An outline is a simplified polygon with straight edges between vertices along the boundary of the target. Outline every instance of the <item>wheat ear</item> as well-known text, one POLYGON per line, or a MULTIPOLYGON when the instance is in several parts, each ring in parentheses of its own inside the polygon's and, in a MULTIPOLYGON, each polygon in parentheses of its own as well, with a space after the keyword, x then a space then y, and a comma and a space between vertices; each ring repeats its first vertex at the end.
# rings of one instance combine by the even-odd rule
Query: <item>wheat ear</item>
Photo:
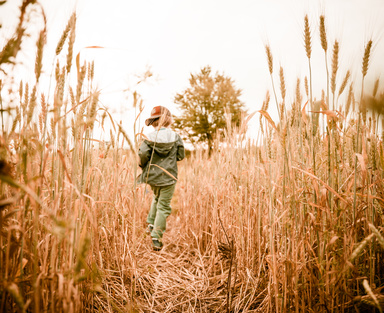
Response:
POLYGON ((365 49, 362 66, 362 71, 363 77, 365 77, 367 73, 369 65, 369 62, 372 45, 372 40, 369 40, 369 41, 366 46, 365 49))
POLYGON ((268 61, 268 65, 270 74, 274 73, 273 72, 273 58, 269 45, 266 45, 265 47, 268 61))
POLYGON ((325 17, 326 16, 322 15, 320 17, 320 37, 321 45, 322 47, 325 52, 327 51, 327 40, 325 26, 325 17))
POLYGON ((312 58, 311 57, 311 34, 309 24, 308 15, 306 15, 304 19, 304 38, 305 48, 308 59, 312 58))

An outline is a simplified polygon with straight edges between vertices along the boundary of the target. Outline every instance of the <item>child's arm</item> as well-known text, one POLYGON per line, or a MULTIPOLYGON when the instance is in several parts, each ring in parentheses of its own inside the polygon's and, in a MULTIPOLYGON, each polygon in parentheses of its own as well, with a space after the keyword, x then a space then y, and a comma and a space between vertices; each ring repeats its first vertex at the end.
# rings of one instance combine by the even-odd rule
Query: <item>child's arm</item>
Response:
POLYGON ((179 161, 183 160, 185 156, 185 152, 184 145, 182 140, 179 135, 179 137, 177 141, 177 153, 176 157, 177 161, 179 161))
POLYGON ((139 160, 139 166, 142 168, 144 168, 149 161, 150 160, 150 156, 151 150, 149 146, 144 142, 140 146, 138 154, 139 160))

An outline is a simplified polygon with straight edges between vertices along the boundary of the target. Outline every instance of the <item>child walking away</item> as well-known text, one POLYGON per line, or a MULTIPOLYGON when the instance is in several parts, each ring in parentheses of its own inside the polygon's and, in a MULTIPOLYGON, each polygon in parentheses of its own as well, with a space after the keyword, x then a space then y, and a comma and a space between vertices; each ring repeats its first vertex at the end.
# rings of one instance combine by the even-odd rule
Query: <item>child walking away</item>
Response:
POLYGON ((155 130, 148 135, 148 140, 144 140, 139 149, 139 165, 142 169, 142 173, 139 179, 139 183, 145 183, 151 186, 153 193, 153 198, 147 219, 147 233, 150 233, 152 238, 153 250, 160 251, 163 245, 162 240, 163 235, 166 229, 166 219, 171 213, 171 208, 170 204, 175 188, 178 173, 177 162, 184 159, 184 148, 183 141, 177 133, 168 128, 173 123, 171 112, 166 108, 161 106, 157 106, 152 109, 150 117, 144 122, 148 126, 153 126, 155 130))

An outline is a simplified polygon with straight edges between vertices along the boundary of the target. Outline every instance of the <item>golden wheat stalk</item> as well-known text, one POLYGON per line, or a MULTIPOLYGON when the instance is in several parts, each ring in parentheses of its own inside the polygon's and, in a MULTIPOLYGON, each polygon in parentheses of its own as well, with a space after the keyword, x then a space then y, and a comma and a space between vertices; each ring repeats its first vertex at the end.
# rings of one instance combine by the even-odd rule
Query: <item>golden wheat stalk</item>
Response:
POLYGON ((265 46, 267 56, 268 64, 268 66, 270 74, 274 73, 273 72, 273 58, 270 48, 270 46, 268 45, 265 46))
POLYGON ((341 85, 340 86, 338 94, 338 97, 342 94, 346 87, 350 77, 350 71, 348 70, 343 80, 341 85))
POLYGON ((381 306, 376 296, 373 292, 369 285, 368 281, 365 278, 363 281, 363 286, 368 295, 371 297, 374 302, 376 307, 378 308, 380 313, 383 313, 381 306))
POLYGON ((339 49, 339 44, 337 40, 335 40, 333 48, 332 61, 332 66, 331 85, 331 91, 334 95, 335 92, 336 84, 336 77, 338 69, 338 65, 339 49))
MULTIPOLYGON (((368 223, 369 227, 371 230, 375 235, 378 241, 383 248, 384 248, 384 238, 374 225, 370 223, 368 223)), ((374 148, 376 148, 375 146, 374 148)))
POLYGON ((283 101, 285 100, 286 92, 285 81, 283 68, 281 66, 280 68, 279 74, 280 80, 280 88, 283 101))
POLYGON ((73 13, 68 21, 66 26, 60 38, 56 48, 56 55, 59 55, 62 49, 70 31, 73 24, 73 21, 76 17, 76 13, 73 13))
POLYGON ((349 90, 347 99, 345 109, 345 116, 347 117, 350 110, 351 104, 353 100, 353 86, 351 83, 349 90))
POLYGON ((308 59, 312 58, 311 57, 311 33, 309 25, 308 15, 305 15, 304 20, 304 41, 306 54, 308 59))
POLYGON ((375 99, 378 90, 379 84, 379 80, 381 79, 377 78, 375 82, 374 87, 372 93, 372 95, 375 99))
POLYGON ((46 31, 44 28, 44 30, 40 32, 39 37, 37 43, 37 51, 35 65, 35 70, 36 82, 38 82, 41 74, 42 68, 43 53, 44 49, 43 50, 46 40, 46 31))
POLYGON ((76 34, 75 30, 76 28, 76 15, 74 15, 74 17, 71 21, 71 29, 69 37, 68 49, 67 58, 67 63, 66 67, 67 73, 69 73, 71 69, 72 65, 73 53, 73 48, 75 40, 76 34))
POLYGON ((321 45, 324 51, 326 52, 327 50, 327 39, 325 25, 325 17, 324 15, 320 15, 320 37, 321 45))
POLYGON ((369 40, 365 48, 362 65, 362 73, 363 77, 365 77, 367 73, 369 65, 369 62, 372 45, 372 40, 369 40))
POLYGON ((351 263, 359 254, 360 254, 365 247, 370 241, 374 236, 374 234, 372 233, 366 237, 356 248, 352 253, 349 259, 351 263))

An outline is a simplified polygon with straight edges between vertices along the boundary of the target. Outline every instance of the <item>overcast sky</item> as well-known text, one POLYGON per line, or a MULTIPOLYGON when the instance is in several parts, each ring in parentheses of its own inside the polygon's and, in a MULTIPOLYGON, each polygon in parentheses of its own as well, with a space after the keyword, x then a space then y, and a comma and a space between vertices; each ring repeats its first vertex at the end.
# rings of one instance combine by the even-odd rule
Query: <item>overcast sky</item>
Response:
MULTIPOLYGON (((154 105, 164 105, 177 114, 177 109, 173 101, 174 95, 188 86, 189 74, 198 72, 204 65, 211 65, 213 70, 232 77, 237 87, 243 90, 242 100, 250 112, 260 109, 266 92, 271 86, 264 46, 269 43, 274 58, 275 82, 278 86, 278 68, 283 65, 286 78, 288 104, 293 100, 297 77, 303 79, 308 73, 308 65, 303 44, 303 22, 305 14, 309 16, 313 40, 313 54, 312 58, 314 87, 314 97, 321 98, 321 89, 326 89, 325 78, 324 55, 320 46, 318 25, 320 14, 325 14, 329 49, 336 38, 340 43, 340 72, 338 78, 339 84, 348 68, 352 71, 352 76, 358 87, 361 83, 361 60, 366 42, 371 38, 374 43, 373 57, 367 79, 373 81, 384 70, 384 1, 380 0, 305 0, 135 0, 41 0, 48 22, 48 61, 43 68, 48 78, 57 42, 72 12, 76 9, 78 17, 75 53, 81 51, 81 60, 95 60, 96 83, 102 90, 102 103, 118 114, 115 119, 123 119, 127 129, 131 130, 132 116, 131 101, 123 90, 129 88, 142 94, 145 107, 144 118, 154 105), (135 75, 145 72, 149 67, 154 75, 145 85, 135 86, 135 75), (86 50, 81 48, 95 45, 102 46, 106 49, 86 50)), ((17 4, 22 1, 11 0, 0 8, 0 20, 3 25, 3 33, 10 32, 18 15, 17 4)), ((31 54, 30 60, 33 64, 35 57, 31 54)), ((271 105, 272 115, 275 104, 271 105)))

